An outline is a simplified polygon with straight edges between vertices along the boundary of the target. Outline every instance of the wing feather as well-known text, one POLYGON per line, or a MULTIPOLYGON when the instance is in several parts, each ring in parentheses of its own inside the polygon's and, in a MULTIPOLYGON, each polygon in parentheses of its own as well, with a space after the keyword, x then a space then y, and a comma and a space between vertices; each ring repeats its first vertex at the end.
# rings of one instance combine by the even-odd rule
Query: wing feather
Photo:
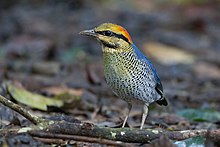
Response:
POLYGON ((161 94, 161 99, 160 99, 156 101, 159 105, 163 105, 167 106, 168 105, 167 101, 164 96, 163 93, 163 87, 158 75, 155 68, 151 62, 146 55, 145 55, 133 44, 131 44, 132 48, 133 48, 135 53, 140 60, 144 60, 150 67, 153 72, 155 80, 156 80, 156 84, 155 89, 160 96, 161 94))

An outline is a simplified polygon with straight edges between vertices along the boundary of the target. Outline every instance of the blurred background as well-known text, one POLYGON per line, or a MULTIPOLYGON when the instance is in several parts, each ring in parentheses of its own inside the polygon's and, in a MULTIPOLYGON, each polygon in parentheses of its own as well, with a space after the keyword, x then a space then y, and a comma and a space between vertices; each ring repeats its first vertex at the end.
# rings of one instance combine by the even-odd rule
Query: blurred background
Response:
MULTIPOLYGON (((115 0, 61 0, 0 0, 0 82, 14 88, 20 87, 14 85, 23 85, 23 89, 45 96, 52 97, 59 95, 62 101, 64 97, 68 99, 77 96, 80 100, 80 105, 74 101, 66 105, 62 105, 62 108, 49 110, 52 112, 61 112, 75 117, 80 120, 95 122, 99 125, 111 126, 115 126, 121 123, 126 110, 126 103, 117 98, 106 85, 103 73, 102 57, 101 48, 97 41, 88 37, 80 36, 78 33, 83 30, 92 28, 106 22, 116 23, 126 28, 130 34, 135 45, 143 51, 152 61, 155 65, 164 87, 165 94, 169 101, 169 106, 165 108, 152 105, 150 113, 146 125, 151 127, 155 127, 159 124, 166 128, 173 130, 204 128, 219 128, 220 116, 220 57, 220 1, 216 0, 156 0, 152 1, 148 0, 125 0, 121 1, 115 0), (8 81, 16 82, 8 84, 8 81)), ((138 127, 140 123, 141 110, 137 105, 132 112, 129 121, 129 125, 138 127)), ((36 107, 25 103, 15 94, 8 87, 7 91, 18 103, 36 111, 36 107)), ((6 107, 0 116, 9 121, 15 117, 13 112, 5 116, 6 107)), ((40 109, 40 113, 44 116, 48 114, 40 109)), ((3 89, 0 93, 4 93, 3 89)))

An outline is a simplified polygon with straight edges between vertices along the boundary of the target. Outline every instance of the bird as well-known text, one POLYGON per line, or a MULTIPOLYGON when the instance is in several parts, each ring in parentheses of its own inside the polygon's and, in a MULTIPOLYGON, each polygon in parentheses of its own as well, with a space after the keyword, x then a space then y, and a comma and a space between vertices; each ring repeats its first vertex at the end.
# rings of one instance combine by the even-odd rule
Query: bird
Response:
POLYGON ((149 104, 156 102, 157 104, 167 106, 168 102, 164 96, 162 84, 155 68, 149 58, 140 50, 135 46, 129 34, 126 29, 119 25, 111 23, 103 23, 103 24, 88 30, 81 31, 79 34, 92 37, 97 39, 100 43, 102 48, 103 59, 104 65, 104 73, 107 84, 112 90, 115 94, 127 103, 127 109, 126 116, 123 123, 122 128, 124 128, 130 113, 133 104, 137 104, 143 106, 143 111, 140 129, 143 129, 144 124, 149 111, 148 108, 149 104))

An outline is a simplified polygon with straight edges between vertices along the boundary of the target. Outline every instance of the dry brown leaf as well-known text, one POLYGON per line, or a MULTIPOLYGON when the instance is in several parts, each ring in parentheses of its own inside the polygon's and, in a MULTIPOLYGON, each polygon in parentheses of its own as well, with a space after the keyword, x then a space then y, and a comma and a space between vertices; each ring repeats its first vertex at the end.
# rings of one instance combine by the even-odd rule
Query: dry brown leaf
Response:
POLYGON ((220 68, 216 66, 213 64, 203 62, 201 63, 196 64, 193 68, 193 70, 197 76, 201 77, 216 78, 216 79, 220 78, 220 68))
POLYGON ((80 104, 81 100, 81 97, 84 92, 84 90, 82 89, 73 89, 62 86, 60 87, 52 87, 46 88, 45 87, 44 92, 47 92, 49 94, 54 95, 54 96, 56 99, 61 100, 64 102, 64 107, 62 107, 66 109, 73 108, 74 108, 82 105, 80 104))
POLYGON ((148 43, 144 44, 143 50, 145 54, 146 54, 158 61, 160 63, 166 65, 183 64, 190 64, 194 63, 195 59, 196 59, 195 56, 188 52, 182 50, 178 48, 169 46, 163 44, 151 42, 152 43, 148 43))
POLYGON ((56 86, 52 87, 48 87, 43 89, 43 91, 53 95, 58 95, 64 93, 68 93, 72 95, 79 96, 81 96, 83 94, 84 90, 82 89, 76 89, 68 88, 63 86, 61 87, 56 86))

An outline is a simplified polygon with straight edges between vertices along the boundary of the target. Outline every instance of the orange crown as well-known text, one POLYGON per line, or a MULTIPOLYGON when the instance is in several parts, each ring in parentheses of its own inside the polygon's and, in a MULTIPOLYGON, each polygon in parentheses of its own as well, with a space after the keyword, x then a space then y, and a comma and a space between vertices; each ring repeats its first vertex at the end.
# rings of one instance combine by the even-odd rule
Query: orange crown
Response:
POLYGON ((121 26, 115 24, 115 25, 112 26, 111 29, 113 32, 118 32, 124 36, 128 39, 130 43, 134 43, 133 42, 129 34, 126 29, 121 26))

